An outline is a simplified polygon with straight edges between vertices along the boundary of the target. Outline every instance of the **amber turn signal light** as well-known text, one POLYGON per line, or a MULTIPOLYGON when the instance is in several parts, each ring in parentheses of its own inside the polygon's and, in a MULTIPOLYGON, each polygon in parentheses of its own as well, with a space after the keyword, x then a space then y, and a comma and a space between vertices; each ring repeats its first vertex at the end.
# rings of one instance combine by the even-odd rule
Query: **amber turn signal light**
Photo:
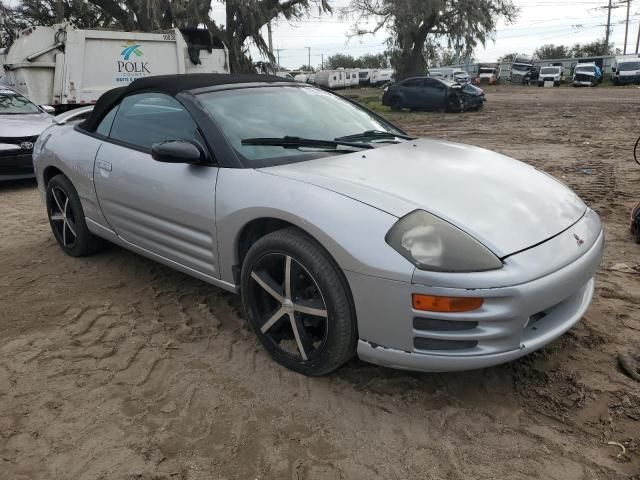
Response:
POLYGON ((483 305, 483 298, 461 297, 448 297, 419 294, 412 294, 412 305, 414 310, 437 312, 465 312, 475 310, 479 308, 483 305))

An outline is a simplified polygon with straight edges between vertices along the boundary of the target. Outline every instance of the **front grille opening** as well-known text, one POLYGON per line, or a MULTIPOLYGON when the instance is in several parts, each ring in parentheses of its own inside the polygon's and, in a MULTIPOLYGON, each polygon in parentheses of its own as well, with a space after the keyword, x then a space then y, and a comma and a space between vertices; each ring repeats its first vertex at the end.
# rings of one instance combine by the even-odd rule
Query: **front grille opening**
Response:
POLYGON ((534 326, 535 324, 536 323, 547 315, 545 312, 539 312, 535 314, 530 316, 525 328, 528 328, 534 326))
POLYGON ((478 326, 478 322, 472 321, 454 321, 416 317, 413 320, 413 328, 417 330, 432 331, 454 331, 469 330, 478 326))
POLYGON ((474 348, 479 342, 470 340, 450 340, 436 339, 420 338, 416 337, 414 340, 414 348, 421 350, 443 351, 446 350, 461 350, 474 348))

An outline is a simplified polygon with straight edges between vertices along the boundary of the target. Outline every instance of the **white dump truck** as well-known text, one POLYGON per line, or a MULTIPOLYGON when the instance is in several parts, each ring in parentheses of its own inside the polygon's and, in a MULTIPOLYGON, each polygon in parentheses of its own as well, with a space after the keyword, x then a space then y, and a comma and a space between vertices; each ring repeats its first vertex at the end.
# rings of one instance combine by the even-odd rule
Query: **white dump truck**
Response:
POLYGON ((102 93, 112 88, 125 85, 138 78, 155 75, 185 73, 229 73, 228 51, 222 43, 211 39, 207 31, 199 29, 174 29, 161 33, 148 33, 99 30, 80 30, 67 23, 50 26, 35 26, 23 30, 7 52, 4 61, 5 75, 1 82, 18 91, 39 105, 50 105, 60 112, 95 102, 102 93))

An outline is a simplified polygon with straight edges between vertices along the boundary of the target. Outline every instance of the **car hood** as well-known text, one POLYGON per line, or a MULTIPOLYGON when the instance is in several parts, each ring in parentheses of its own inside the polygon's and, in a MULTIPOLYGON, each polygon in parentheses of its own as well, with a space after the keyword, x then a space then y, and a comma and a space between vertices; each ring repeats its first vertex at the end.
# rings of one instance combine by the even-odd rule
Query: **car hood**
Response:
POLYGON ((0 114, 0 137, 26 137, 37 136, 49 126, 53 123, 53 117, 45 113, 33 114, 4 115, 0 114))
POLYGON ((340 193, 398 217, 402 217, 417 209, 423 209, 446 220, 462 229, 480 241, 501 258, 543 242, 570 227, 584 215, 586 207, 576 194, 552 177, 528 165, 497 153, 476 147, 436 140, 421 139, 365 151, 286 165, 264 168, 260 171, 308 183, 340 193))

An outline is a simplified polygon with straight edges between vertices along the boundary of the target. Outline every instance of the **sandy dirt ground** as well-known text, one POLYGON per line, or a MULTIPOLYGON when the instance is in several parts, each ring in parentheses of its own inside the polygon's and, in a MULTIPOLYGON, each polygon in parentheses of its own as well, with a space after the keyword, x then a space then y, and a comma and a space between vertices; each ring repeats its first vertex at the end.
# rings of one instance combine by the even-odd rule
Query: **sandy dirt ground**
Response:
MULTIPOLYGON (((628 232, 629 210, 640 198, 640 168, 632 162, 631 148, 640 131, 640 90, 636 88, 554 89, 504 87, 489 89, 485 111, 470 114, 408 113, 387 115, 413 134, 451 139, 490 148, 541 168, 568 183, 604 218, 608 240, 594 303, 581 323, 549 347, 519 361, 493 369, 455 374, 417 374, 375 367, 356 360, 327 378, 306 378, 279 367, 268 358, 246 326, 238 298, 116 247, 84 260, 66 257, 55 244, 34 184, 27 182, 0 185, 0 479, 385 479, 640 479, 640 384, 621 373, 616 358, 625 348, 640 347, 640 246, 633 243, 628 232)), ((366 102, 379 92, 364 90, 353 93, 366 102)))

